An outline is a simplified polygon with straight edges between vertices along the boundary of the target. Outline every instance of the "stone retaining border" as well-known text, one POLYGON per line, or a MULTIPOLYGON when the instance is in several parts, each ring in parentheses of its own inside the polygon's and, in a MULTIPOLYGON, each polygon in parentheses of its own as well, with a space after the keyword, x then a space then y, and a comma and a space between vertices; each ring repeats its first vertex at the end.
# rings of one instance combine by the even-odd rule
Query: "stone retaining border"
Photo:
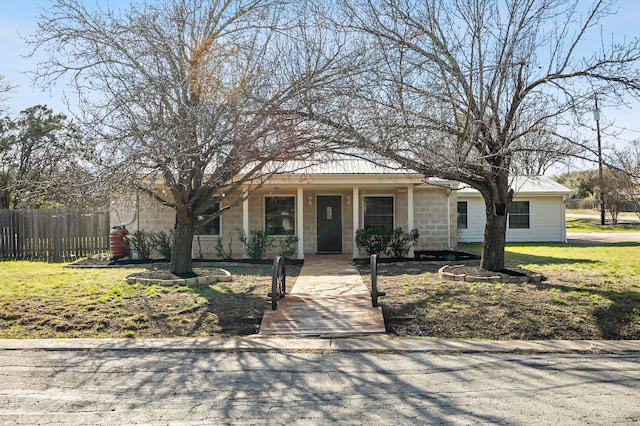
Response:
POLYGON ((206 285, 218 282, 228 282, 233 280, 230 272, 223 269, 217 268, 225 274, 223 275, 207 275, 188 278, 170 279, 138 278, 134 276, 130 276, 123 279, 130 284, 139 283, 151 284, 170 285, 206 285))

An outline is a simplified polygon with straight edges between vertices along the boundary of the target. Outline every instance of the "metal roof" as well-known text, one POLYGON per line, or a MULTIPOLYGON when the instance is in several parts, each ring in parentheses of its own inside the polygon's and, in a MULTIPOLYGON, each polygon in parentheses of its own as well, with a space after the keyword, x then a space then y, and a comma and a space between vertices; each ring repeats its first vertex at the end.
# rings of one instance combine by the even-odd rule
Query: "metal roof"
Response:
MULTIPOLYGON (((511 187, 514 191, 516 196, 519 195, 570 195, 572 191, 568 188, 556 182, 550 178, 545 176, 517 176, 512 179, 511 187)), ((480 194, 476 189, 466 186, 458 190, 459 196, 479 196, 480 194)))
POLYGON ((389 162, 387 165, 383 165, 360 159, 327 159, 329 160, 305 161, 290 161, 285 163, 281 169, 280 173, 287 174, 305 174, 328 175, 355 175, 366 174, 370 175, 379 174, 389 174, 419 176, 421 174, 405 168, 396 163, 389 162))
MULTIPOLYGON (((333 182, 354 182, 364 180, 382 183, 389 180, 395 182, 412 182, 416 184, 456 187, 458 182, 433 177, 427 178, 417 172, 390 161, 385 164, 377 163, 362 159, 329 157, 329 158, 301 161, 289 161, 273 165, 279 170, 270 180, 274 181, 303 179, 307 182, 317 182, 329 180, 333 182)), ((545 176, 519 176, 512 178, 512 187, 517 195, 569 195, 571 190, 545 176)), ((459 196, 481 196, 478 191, 470 187, 461 185, 458 190, 459 196)))
POLYGON ((362 159, 344 158, 328 158, 323 160, 301 161, 290 161, 276 165, 278 172, 269 179, 271 184, 281 183, 302 183, 325 184, 329 183, 338 185, 345 184, 352 185, 357 184, 370 185, 408 184, 419 185, 434 185, 442 187, 458 186, 456 182, 433 177, 426 178, 420 173, 403 167, 396 163, 389 162, 385 164, 375 163, 362 159))

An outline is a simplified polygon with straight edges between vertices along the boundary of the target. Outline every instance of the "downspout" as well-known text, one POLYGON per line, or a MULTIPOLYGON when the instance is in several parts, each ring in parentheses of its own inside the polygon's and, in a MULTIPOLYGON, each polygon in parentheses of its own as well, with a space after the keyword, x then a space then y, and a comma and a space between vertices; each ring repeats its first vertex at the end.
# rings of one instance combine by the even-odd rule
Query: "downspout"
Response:
MULTIPOLYGON (((138 210, 139 202, 139 192, 136 196, 136 204, 134 208, 132 210, 130 218, 126 221, 112 227, 113 228, 120 228, 129 225, 135 221, 138 216, 137 214, 138 210)), ((139 217, 138 219, 138 230, 139 228, 139 217)))

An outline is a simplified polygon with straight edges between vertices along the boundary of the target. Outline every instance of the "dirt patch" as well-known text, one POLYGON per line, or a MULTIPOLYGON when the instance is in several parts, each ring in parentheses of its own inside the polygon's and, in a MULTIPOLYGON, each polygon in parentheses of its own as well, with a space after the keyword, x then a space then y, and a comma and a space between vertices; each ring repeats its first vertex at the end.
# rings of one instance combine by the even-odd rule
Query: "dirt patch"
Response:
POLYGON ((540 282, 544 279, 543 275, 527 269, 517 267, 504 269, 497 271, 488 271, 476 265, 444 265, 438 271, 438 275, 441 279, 453 281, 461 281, 476 282, 480 281, 489 282, 515 283, 540 282))
POLYGON ((113 264, 111 257, 107 254, 96 254, 76 261, 68 265, 72 267, 107 267, 113 264))
POLYGON ((206 283, 210 283, 218 281, 227 281, 231 280, 230 274, 225 270, 218 268, 194 268, 192 273, 180 275, 175 274, 164 268, 162 269, 156 269, 143 272, 137 272, 126 277, 130 283, 139 282, 155 282, 165 284, 177 283, 190 284, 205 283, 205 281, 200 279, 207 279, 206 283))

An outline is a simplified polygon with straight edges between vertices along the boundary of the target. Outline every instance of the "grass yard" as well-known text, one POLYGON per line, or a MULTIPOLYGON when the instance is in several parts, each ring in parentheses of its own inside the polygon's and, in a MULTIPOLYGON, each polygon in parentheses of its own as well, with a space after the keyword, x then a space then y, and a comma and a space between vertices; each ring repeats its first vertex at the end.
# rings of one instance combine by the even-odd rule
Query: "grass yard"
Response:
MULTIPOLYGON (((507 261, 510 266, 521 266, 544 274, 548 279, 540 284, 473 283, 442 281, 436 275, 438 265, 423 263, 381 264, 378 284, 380 291, 387 291, 387 297, 381 299, 389 332, 405 336, 426 336, 438 338, 490 339, 640 339, 640 244, 624 244, 571 246, 567 244, 550 244, 520 245, 510 244, 507 248, 507 261)), ((480 253, 480 244, 468 244, 460 249, 480 253)))
MULTIPOLYGON (((271 265, 254 265, 225 268, 234 274, 234 281, 198 286, 167 286, 155 284, 127 284, 122 278, 141 269, 123 268, 97 269, 69 269, 60 264, 21 261, 17 262, 2 262, 0 268, 0 338, 127 337, 159 337, 243 335, 256 333, 264 310, 270 306, 266 296, 271 280, 271 265)), ((287 270, 294 278, 298 271, 293 267, 287 270)))
POLYGON ((600 225, 600 219, 592 218, 582 218, 568 217, 566 220, 566 228, 567 232, 640 232, 640 221, 627 221, 623 219, 619 219, 619 223, 616 225, 609 224, 610 220, 608 217, 605 226, 600 225))
MULTIPOLYGON (((380 264, 378 286, 388 295, 380 299, 389 332, 401 336, 426 336, 434 338, 495 339, 640 339, 640 243, 622 243, 605 245, 533 244, 509 244, 506 253, 508 266, 521 266, 544 274, 548 279, 539 284, 471 283, 439 280, 436 272, 440 264, 421 262, 380 264)), ((257 333, 263 312, 270 307, 266 296, 271 280, 271 265, 249 265, 224 268, 235 274, 232 282, 201 286, 129 285, 122 278, 140 269, 66 269, 63 265, 34 262, 2 262, 0 268, 0 338, 97 337, 180 337, 245 335, 257 333)), ((292 286, 299 271, 297 267, 287 266, 288 286, 292 286)), ((480 244, 468 244, 461 247, 463 251, 480 252, 480 244)), ((369 270, 362 269, 364 281, 369 282, 369 270)))

